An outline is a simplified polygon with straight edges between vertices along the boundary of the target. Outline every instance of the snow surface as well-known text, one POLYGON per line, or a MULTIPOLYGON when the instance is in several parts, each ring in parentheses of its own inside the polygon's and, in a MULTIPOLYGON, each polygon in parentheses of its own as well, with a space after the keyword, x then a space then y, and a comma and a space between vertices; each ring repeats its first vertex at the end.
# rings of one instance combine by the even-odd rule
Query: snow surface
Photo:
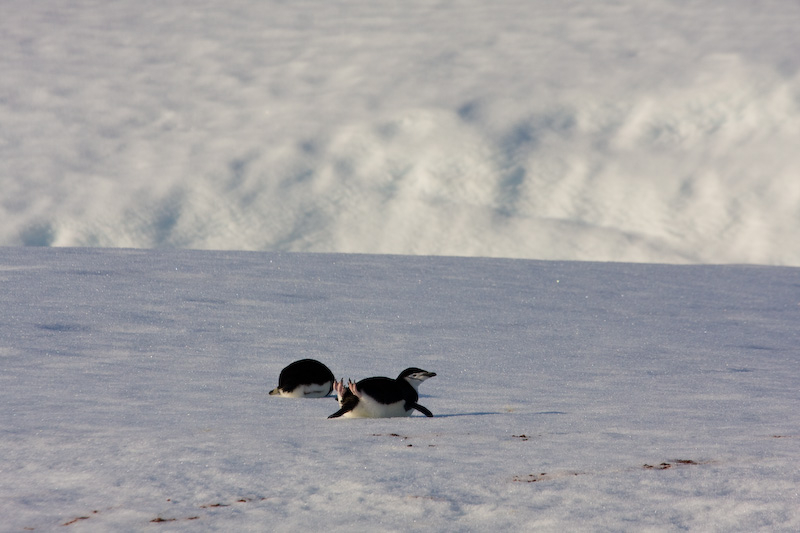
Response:
POLYGON ((400 256, 16 247, 0 249, 0 528, 4 531, 660 531, 800 531, 800 364, 800 269, 789 267, 669 265, 400 256), (338 408, 334 398, 304 400, 269 397, 283 365, 306 356, 322 360, 340 377, 392 376, 411 365, 438 373, 420 387, 421 401, 436 416, 373 420, 325 419, 338 408))
POLYGON ((657 0, 403 1, 122 0, 114 1, 4 0, 0 9, 0 245, 83 246, 421 254, 675 263, 751 263, 800 266, 800 30, 800 2, 781 0, 657 0))

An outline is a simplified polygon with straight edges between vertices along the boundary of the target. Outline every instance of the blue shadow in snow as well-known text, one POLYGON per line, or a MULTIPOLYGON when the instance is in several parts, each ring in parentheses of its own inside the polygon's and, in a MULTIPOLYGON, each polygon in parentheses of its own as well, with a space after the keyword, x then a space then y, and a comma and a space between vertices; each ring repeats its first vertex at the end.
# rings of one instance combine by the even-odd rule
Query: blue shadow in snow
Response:
POLYGON ((434 418, 458 417, 463 416, 473 416, 496 415, 507 414, 509 413, 493 412, 477 412, 473 413, 462 413, 440 414, 434 414, 434 418))
MULTIPOLYGON (((450 417, 471 416, 497 415, 514 414, 513 412, 474 412, 472 413, 459 413, 439 414, 435 414, 433 418, 442 418, 450 417)), ((534 413, 536 415, 563 415, 568 414, 567 412, 557 411, 550 411, 546 412, 542 412, 534 413)))

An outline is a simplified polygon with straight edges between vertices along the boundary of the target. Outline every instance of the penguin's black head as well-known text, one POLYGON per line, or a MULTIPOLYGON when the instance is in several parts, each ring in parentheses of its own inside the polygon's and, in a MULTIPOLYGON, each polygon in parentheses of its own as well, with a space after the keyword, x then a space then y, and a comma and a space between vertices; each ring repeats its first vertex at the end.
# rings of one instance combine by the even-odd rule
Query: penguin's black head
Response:
POLYGON ((436 373, 426 371, 416 367, 410 367, 401 372, 397 379, 398 380, 404 379, 410 383, 416 389, 418 385, 429 378, 436 376, 436 373))

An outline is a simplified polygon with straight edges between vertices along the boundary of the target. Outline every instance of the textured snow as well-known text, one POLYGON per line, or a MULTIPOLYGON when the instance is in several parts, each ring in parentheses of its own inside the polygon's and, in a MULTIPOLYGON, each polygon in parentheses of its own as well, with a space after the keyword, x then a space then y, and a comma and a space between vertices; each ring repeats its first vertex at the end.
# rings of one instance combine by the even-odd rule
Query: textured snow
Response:
POLYGON ((3 531, 686 531, 797 531, 800 527, 798 318, 800 314, 800 270, 790 267, 670 265, 371 255, 0 247, 0 513, 3 531), (395 375, 408 365, 438 373, 420 387, 421 401, 436 416, 387 419, 325 419, 338 408, 335 399, 291 399, 268 396, 285 364, 309 356, 325 362, 339 378, 395 375))
POLYGON ((800 266, 800 150, 800 3, 783 1, 500 1, 253 1, 10 1, 1 2, 0 42, 0 245, 81 246, 413 254, 672 263, 751 263, 800 266))

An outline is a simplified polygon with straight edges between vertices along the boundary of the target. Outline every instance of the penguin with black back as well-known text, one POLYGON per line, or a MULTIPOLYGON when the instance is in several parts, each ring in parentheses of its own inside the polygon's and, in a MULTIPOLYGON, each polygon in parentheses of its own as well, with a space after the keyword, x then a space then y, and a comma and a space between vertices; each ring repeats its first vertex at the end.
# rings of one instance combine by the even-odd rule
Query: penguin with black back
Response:
POLYGON ((330 369, 322 363, 313 359, 301 359, 290 364, 282 370, 279 376, 279 385, 268 393, 272 395, 276 395, 284 397, 301 398, 319 398, 328 396, 333 391, 334 376, 330 369))
POLYGON ((340 409, 327 418, 335 418, 342 417, 353 418, 378 418, 411 416, 414 409, 429 417, 434 416, 429 410, 418 403, 418 387, 424 381, 437 375, 413 366, 401 372, 396 379, 385 377, 370 377, 357 382, 350 381, 346 387, 343 379, 339 382, 334 382, 333 388, 337 393, 340 409))

